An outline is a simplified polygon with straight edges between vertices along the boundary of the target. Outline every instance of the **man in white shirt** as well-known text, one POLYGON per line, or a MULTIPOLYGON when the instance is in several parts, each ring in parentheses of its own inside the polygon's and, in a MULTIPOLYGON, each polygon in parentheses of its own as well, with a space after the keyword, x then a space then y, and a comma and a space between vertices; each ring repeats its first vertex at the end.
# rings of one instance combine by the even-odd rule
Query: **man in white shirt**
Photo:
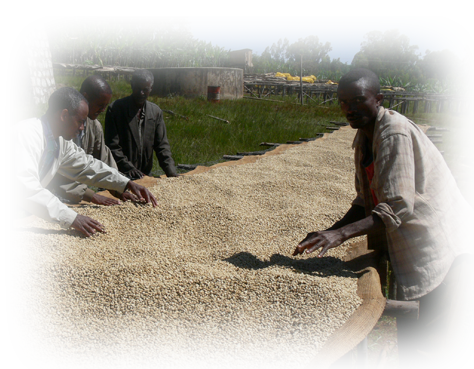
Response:
POLYGON ((26 120, 18 123, 15 128, 15 159, 16 189, 21 202, 22 210, 59 224, 64 228, 72 227, 81 232, 88 237, 98 232, 103 232, 104 228, 101 223, 89 217, 78 214, 64 204, 46 188, 56 173, 75 181, 104 188, 122 193, 127 189, 137 196, 140 201, 157 205, 157 200, 148 189, 135 183, 122 175, 115 169, 87 154, 72 141, 84 128, 84 123, 88 114, 88 102, 78 91, 69 87, 63 87, 53 93, 50 97, 46 114, 40 119, 35 118, 26 120))
MULTIPOLYGON (((86 99, 89 105, 89 111, 88 116, 84 124, 84 130, 81 131, 80 135, 74 138, 74 142, 88 154, 102 161, 109 166, 118 170, 116 163, 110 150, 105 144, 103 131, 101 123, 96 118, 104 111, 109 103, 112 96, 112 92, 111 88, 105 79, 98 75, 91 75, 84 80, 79 91, 86 99)), ((117 199, 112 198, 101 195, 95 192, 85 184, 76 182, 64 177, 57 173, 52 181, 48 184, 48 189, 64 202, 74 203, 78 203, 82 201, 89 202, 100 205, 115 205, 120 204, 119 199, 123 201, 132 200, 136 200, 134 195, 126 191, 123 193, 111 192, 117 199)))

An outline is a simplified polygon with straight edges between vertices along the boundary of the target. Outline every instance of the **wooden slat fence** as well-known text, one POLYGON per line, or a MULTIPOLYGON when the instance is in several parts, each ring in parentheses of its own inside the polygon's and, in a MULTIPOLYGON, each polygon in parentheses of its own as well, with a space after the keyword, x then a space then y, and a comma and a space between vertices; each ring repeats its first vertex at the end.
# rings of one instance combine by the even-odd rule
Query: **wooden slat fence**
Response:
MULTIPOLYGON (((411 113, 415 114, 420 112, 429 113, 459 112, 465 106, 467 106, 467 100, 458 96, 441 94, 433 94, 399 91, 383 91, 384 96, 383 105, 404 114, 411 113)), ((301 88, 299 82, 287 83, 280 82, 276 83, 257 82, 244 82, 244 95, 262 99, 266 99, 272 96, 290 96, 295 95, 296 100, 300 101, 301 88)), ((320 84, 303 84, 303 94, 306 99, 307 104, 330 105, 338 102, 336 92, 337 86, 320 84)))

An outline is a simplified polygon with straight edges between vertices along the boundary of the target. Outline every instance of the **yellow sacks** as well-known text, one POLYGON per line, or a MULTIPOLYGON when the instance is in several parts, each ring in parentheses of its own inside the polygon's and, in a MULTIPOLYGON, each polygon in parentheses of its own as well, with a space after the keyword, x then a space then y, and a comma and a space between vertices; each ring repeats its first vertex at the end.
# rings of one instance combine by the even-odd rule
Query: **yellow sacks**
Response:
MULTIPOLYGON (((317 79, 313 76, 306 76, 302 78, 302 81, 308 83, 314 83, 316 80, 317 79)), ((294 77, 290 76, 286 78, 288 79, 286 80, 291 81, 300 81, 300 77, 294 77)))
MULTIPOLYGON (((300 81, 300 77, 296 76, 291 76, 291 74, 289 73, 285 73, 277 72, 276 74, 275 72, 275 77, 285 77, 287 81, 300 81)), ((312 75, 308 76, 306 76, 302 78, 303 82, 310 83, 315 83, 317 80, 316 76, 312 75)))

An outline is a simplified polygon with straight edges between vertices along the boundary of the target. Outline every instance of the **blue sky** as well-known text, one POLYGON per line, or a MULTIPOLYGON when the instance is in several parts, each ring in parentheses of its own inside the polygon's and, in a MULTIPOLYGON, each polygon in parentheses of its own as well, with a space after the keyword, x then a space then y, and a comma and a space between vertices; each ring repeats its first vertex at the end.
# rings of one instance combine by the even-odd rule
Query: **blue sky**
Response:
POLYGON ((332 58, 340 58, 343 63, 350 63, 353 57, 360 49, 360 43, 364 40, 364 36, 367 32, 375 30, 383 32, 389 29, 397 28, 410 39, 410 45, 418 45, 419 51, 423 56, 427 48, 433 51, 449 49, 458 55, 461 59, 465 57, 464 49, 474 35, 474 16, 403 16, 397 17, 367 16, 218 16, 190 16, 191 26, 191 31, 195 37, 225 48, 234 50, 245 49, 252 49, 254 53, 260 54, 280 38, 287 38, 291 43, 310 35, 315 35, 319 37, 320 42, 330 41, 333 50, 328 54, 332 58))

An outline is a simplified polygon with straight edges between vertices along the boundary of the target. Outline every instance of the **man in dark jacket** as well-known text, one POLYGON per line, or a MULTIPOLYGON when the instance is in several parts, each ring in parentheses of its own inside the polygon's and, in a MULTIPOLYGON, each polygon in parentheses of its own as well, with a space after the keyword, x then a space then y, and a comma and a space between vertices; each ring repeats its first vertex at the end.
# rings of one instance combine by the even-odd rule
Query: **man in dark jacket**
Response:
POLYGON ((154 78, 150 71, 142 69, 133 73, 131 82, 132 94, 127 97, 114 101, 107 109, 105 121, 105 143, 110 148, 119 170, 131 179, 137 179, 150 174, 153 166, 153 152, 155 152, 160 166, 168 177, 173 177, 177 176, 175 164, 172 158, 162 111, 157 105, 146 100, 152 89, 154 78))

